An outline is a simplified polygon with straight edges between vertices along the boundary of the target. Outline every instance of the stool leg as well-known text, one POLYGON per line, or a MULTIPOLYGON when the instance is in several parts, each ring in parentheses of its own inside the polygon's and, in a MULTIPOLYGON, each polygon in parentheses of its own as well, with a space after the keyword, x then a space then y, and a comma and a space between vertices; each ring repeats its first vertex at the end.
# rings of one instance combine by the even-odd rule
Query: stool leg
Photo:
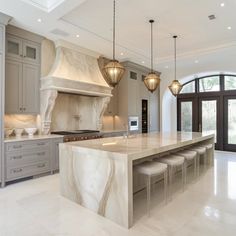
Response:
POLYGON ((199 178, 200 172, 200 156, 198 152, 197 155, 197 167, 198 165, 197 170, 197 175, 199 178))
POLYGON ((185 161, 182 165, 182 189, 184 192, 185 188, 185 178, 186 172, 185 174, 186 170, 185 165, 186 167, 185 161))
POLYGON ((207 164, 207 151, 206 151, 203 156, 204 160, 203 159, 204 163, 204 170, 206 170, 207 164))
POLYGON ((173 175, 173 167, 171 166, 168 167, 169 181, 169 197, 171 201, 172 197, 172 189, 173 185, 172 187, 173 175))
POLYGON ((196 180, 197 174, 197 155, 194 159, 194 177, 196 180))
POLYGON ((168 172, 167 169, 164 173, 164 190, 165 204, 167 204, 168 196, 167 189, 168 191, 168 172))
POLYGON ((151 177, 149 176, 147 176, 147 213, 149 217, 150 215, 150 208, 151 194, 151 177))

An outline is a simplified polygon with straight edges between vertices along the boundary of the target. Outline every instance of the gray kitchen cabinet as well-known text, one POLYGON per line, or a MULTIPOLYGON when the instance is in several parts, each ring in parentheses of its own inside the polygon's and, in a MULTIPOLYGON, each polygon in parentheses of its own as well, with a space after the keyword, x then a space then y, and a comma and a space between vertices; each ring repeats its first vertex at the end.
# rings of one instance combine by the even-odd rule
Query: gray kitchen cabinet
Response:
POLYGON ((6 62, 6 77, 5 100, 5 112, 8 114, 38 114, 39 110, 39 67, 36 65, 27 64, 17 61, 9 60, 9 58, 6 62))
POLYGON ((25 141, 5 142, 4 175, 4 183, 6 182, 15 180, 27 177, 35 176, 41 174, 48 173, 52 173, 59 169, 59 143, 63 143, 63 138, 52 138, 48 139, 30 140, 25 141))
POLYGON ((26 31, 19 29, 15 27, 9 26, 6 41, 6 72, 5 103, 5 112, 8 114, 39 114, 39 97, 40 95, 39 90, 40 68, 41 70, 40 61, 40 52, 41 48, 40 41, 43 38, 41 37, 26 31), (37 42, 31 41, 33 40, 37 40, 37 42), (22 38, 25 36, 26 38, 22 38))
POLYGON ((9 59, 16 60, 25 63, 36 64, 40 64, 40 44, 26 39, 9 34, 7 34, 6 45, 6 57, 9 59))

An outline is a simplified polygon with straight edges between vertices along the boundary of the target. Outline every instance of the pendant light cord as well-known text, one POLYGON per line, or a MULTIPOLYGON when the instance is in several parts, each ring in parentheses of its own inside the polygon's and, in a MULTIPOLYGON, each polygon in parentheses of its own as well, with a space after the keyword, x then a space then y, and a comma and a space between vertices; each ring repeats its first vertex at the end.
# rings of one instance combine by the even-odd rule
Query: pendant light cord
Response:
POLYGON ((116 27, 115 29, 116 25, 115 23, 116 17, 116 1, 114 0, 113 3, 113 60, 115 60, 115 41, 116 33, 115 35, 116 27))
POLYGON ((176 77, 177 71, 176 67, 177 69, 176 63, 177 65, 177 53, 176 44, 177 36, 173 36, 174 40, 174 54, 175 68, 175 77, 174 77, 176 81, 177 75, 176 77))
POLYGON ((150 20, 149 22, 151 23, 151 73, 153 73, 153 26, 154 20, 150 20))

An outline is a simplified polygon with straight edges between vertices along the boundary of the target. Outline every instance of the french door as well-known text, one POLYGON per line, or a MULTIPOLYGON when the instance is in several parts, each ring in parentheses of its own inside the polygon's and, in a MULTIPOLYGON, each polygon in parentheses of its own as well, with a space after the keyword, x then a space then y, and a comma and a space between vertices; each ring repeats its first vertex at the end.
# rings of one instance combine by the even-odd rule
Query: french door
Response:
POLYGON ((232 151, 236 151, 236 96, 225 96, 224 99, 224 112, 225 116, 224 123, 224 142, 223 147, 224 145, 224 150, 232 151))

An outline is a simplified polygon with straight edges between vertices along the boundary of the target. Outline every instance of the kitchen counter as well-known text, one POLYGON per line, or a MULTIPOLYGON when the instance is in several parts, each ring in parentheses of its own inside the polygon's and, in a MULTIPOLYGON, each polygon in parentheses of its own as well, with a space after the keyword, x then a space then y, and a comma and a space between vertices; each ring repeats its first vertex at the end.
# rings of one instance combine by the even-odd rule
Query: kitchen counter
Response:
POLYGON ((20 137, 13 136, 8 138, 6 138, 4 139, 4 143, 16 142, 21 141, 28 141, 37 140, 48 139, 63 138, 63 136, 59 135, 35 135, 31 137, 28 136, 28 135, 24 135, 20 137))
POLYGON ((177 132, 173 133, 154 133, 133 135, 128 138, 120 137, 115 137, 75 142, 60 144, 60 172, 61 194, 67 198, 105 217, 110 219, 124 227, 129 228, 133 225, 133 166, 135 161, 142 161, 151 156, 184 147, 200 142, 205 142, 214 144, 214 135, 205 135, 201 133, 194 133, 177 132))

